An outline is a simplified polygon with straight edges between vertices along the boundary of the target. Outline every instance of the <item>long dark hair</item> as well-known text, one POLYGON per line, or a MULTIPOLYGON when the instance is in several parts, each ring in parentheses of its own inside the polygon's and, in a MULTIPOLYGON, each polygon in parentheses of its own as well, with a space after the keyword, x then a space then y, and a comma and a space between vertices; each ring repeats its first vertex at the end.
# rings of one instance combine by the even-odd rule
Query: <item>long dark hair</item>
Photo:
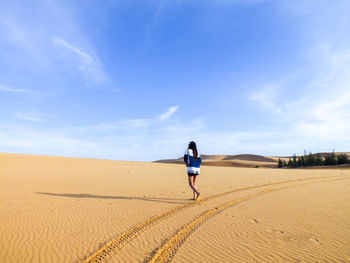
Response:
POLYGON ((195 162, 196 160, 197 162, 198 153, 196 145, 197 144, 193 141, 191 141, 188 146, 188 149, 192 149, 195 162))

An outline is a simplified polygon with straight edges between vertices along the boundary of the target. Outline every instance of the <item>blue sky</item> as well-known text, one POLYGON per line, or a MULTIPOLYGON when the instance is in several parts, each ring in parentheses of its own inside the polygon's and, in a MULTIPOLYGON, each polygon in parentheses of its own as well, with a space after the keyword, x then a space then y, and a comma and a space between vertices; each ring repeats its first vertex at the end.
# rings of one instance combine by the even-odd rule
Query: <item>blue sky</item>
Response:
POLYGON ((350 151, 350 2, 346 0, 331 1, 323 0, 296 1, 292 0, 239 0, 107 1, 5 1, 0 10, 0 152, 8 152, 146 161, 181 156, 189 141, 196 140, 200 153, 213 154, 229 154, 250 153, 266 155, 284 155, 299 154, 304 151, 350 151))

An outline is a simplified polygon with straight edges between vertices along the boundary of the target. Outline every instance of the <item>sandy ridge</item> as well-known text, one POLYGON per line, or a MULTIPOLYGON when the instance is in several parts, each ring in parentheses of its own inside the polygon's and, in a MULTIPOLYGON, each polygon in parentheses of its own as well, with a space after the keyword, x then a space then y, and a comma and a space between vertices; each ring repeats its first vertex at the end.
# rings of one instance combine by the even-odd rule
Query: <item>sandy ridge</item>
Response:
MULTIPOLYGON (((278 158, 276 159, 271 157, 259 155, 249 154, 225 155, 208 155, 202 154, 202 166, 210 166, 233 167, 256 167, 275 168, 277 165, 278 158)), ((155 161, 155 163, 166 163, 179 164, 183 164, 183 157, 175 159, 164 159, 155 161)))
POLYGON ((233 193, 253 189, 276 185, 289 183, 293 183, 313 180, 323 179, 327 176, 321 176, 317 177, 312 177, 300 179, 282 181, 280 182, 268 183, 239 188, 218 194, 210 196, 196 202, 192 202, 187 204, 178 206, 163 213, 150 218, 147 220, 137 225, 126 232, 123 233, 111 241, 106 244, 101 248, 85 260, 84 259, 84 263, 97 262, 105 262, 109 259, 115 254, 123 247, 140 234, 159 222, 176 214, 182 211, 187 208, 200 204, 215 198, 224 196, 233 193))
MULTIPOLYGON (((349 176, 340 176, 340 178, 322 180, 318 181, 314 181, 293 185, 276 188, 268 189, 242 197, 236 199, 232 201, 227 202, 221 205, 208 210, 204 212, 196 219, 192 221, 176 232, 176 234, 169 238, 167 242, 156 249, 151 254, 150 258, 146 259, 146 262, 151 263, 170 262, 173 258, 178 250, 190 235, 206 221, 220 213, 224 210, 237 204, 254 198, 268 193, 284 190, 317 183, 345 180, 349 179, 349 176)), ((304 180, 297 180, 300 181, 306 181, 304 180)), ((277 182, 272 185, 278 184, 277 182)))

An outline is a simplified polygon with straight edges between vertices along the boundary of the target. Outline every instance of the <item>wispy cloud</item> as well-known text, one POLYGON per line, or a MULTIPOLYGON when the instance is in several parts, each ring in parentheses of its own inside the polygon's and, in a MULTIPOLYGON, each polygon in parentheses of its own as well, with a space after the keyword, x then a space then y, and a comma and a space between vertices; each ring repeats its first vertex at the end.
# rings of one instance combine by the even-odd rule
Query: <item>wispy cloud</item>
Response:
POLYGON ((132 119, 124 121, 122 127, 127 129, 138 128, 146 128, 150 126, 152 122, 152 120, 148 119, 132 119))
POLYGON ((200 119, 193 119, 195 120, 191 120, 190 124, 188 123, 179 122, 175 122, 170 125, 165 126, 163 129, 166 133, 166 134, 170 134, 174 135, 179 136, 179 137, 192 135, 201 130, 205 128, 207 125, 204 120, 200 119))
POLYGON ((159 2, 156 7, 156 11, 154 16, 152 26, 155 26, 157 22, 162 11, 165 7, 168 2, 168 0, 163 0, 159 1, 159 2))
POLYGON ((61 38, 55 37, 52 38, 53 43, 59 46, 64 47, 72 51, 76 54, 80 56, 86 63, 91 63, 92 61, 92 56, 86 52, 70 44, 65 40, 61 38))
MULTIPOLYGON (((97 55, 91 51, 89 52, 84 49, 92 50, 91 46, 89 46, 85 41, 84 45, 88 48, 82 48, 77 46, 70 43, 66 40, 62 38, 56 36, 51 38, 53 44, 61 49, 69 51, 77 56, 78 62, 77 67, 78 65, 78 70, 82 73, 85 79, 94 84, 101 84, 105 83, 108 79, 107 75, 101 62, 97 55)), ((61 57, 67 61, 71 61, 70 55, 61 57)))
POLYGON ((59 155, 68 156, 74 156, 76 157, 83 156, 82 151, 88 153, 84 157, 93 156, 91 153, 98 150, 98 144, 86 140, 72 137, 61 132, 52 131, 34 130, 26 126, 21 125, 17 125, 14 127, 0 127, 0 136, 1 134, 0 146, 10 152, 19 152, 37 154, 59 155))
POLYGON ((312 84, 312 89, 313 93, 304 98, 305 102, 301 110, 298 111, 298 115, 303 117, 295 120, 295 131, 305 136, 325 141, 345 140, 350 137, 350 94, 349 90, 350 76, 350 50, 337 50, 329 45, 326 48, 323 44, 323 48, 315 49, 319 51, 311 53, 315 58, 317 65, 314 74, 314 80, 312 84))
POLYGON ((295 119, 294 130, 298 133, 311 138, 326 141, 341 141, 350 139, 350 93, 348 92, 342 94, 339 96, 328 99, 321 100, 318 104, 312 106, 306 109, 305 114, 300 120, 295 119))
POLYGON ((179 106, 174 106, 169 108, 167 112, 161 114, 157 117, 151 118, 144 118, 126 119, 115 121, 111 121, 99 123, 95 125, 76 127, 72 129, 80 134, 95 133, 104 133, 106 134, 118 132, 125 132, 135 134, 137 133, 142 134, 153 129, 161 130, 168 134, 175 131, 177 134, 185 132, 193 131, 193 129, 197 130, 203 127, 203 121, 196 121, 192 124, 195 125, 190 127, 188 125, 184 125, 180 122, 171 122, 171 124, 168 122, 164 122, 169 119, 177 110, 179 106), (165 123, 168 125, 164 126, 165 123))
POLYGON ((315 142, 321 146, 326 144, 333 148, 338 142, 350 140, 350 94, 349 90, 350 76, 350 50, 346 50, 340 51, 328 44, 312 47, 307 55, 314 63, 311 68, 311 74, 312 78, 309 83, 304 82, 302 87, 293 87, 287 79, 283 85, 271 85, 258 91, 249 98, 252 100, 258 102, 259 107, 262 107, 267 113, 272 114, 277 121, 283 122, 289 126, 285 132, 291 138, 303 138, 304 146, 310 143, 315 142), (299 92, 299 96, 291 99, 285 92, 284 85, 286 85, 299 92))
POLYGON ((174 107, 170 107, 167 112, 164 113, 158 116, 158 118, 160 121, 164 121, 169 119, 178 109, 180 107, 176 106, 172 106, 174 107))
POLYGON ((16 116, 16 118, 23 120, 35 122, 41 122, 46 121, 37 114, 33 113, 29 113, 17 112, 15 116, 16 116))
POLYGON ((276 83, 274 84, 266 85, 266 86, 256 91, 252 94, 248 96, 249 99, 255 102, 256 102, 262 107, 266 109, 271 109, 276 112, 280 112, 280 110, 276 103, 276 101, 279 95, 281 85, 276 83))
POLYGON ((85 86, 93 86, 107 84, 111 79, 105 69, 103 63, 98 54, 98 51, 83 26, 77 22, 78 16, 74 4, 68 6, 58 1, 38 1, 34 3, 26 5, 17 4, 15 0, 13 4, 5 4, 5 6, 0 12, 0 25, 1 45, 5 52, 6 56, 2 56, 2 64, 15 70, 20 70, 26 73, 34 71, 37 74, 49 74, 53 77, 57 77, 57 74, 62 74, 62 79, 71 74, 65 74, 75 68, 78 73, 74 77, 83 79, 85 86), (32 12, 27 12, 29 7, 32 12))
POLYGON ((20 89, 12 88, 0 85, 0 91, 10 92, 21 93, 29 93, 33 91, 26 89, 20 89))

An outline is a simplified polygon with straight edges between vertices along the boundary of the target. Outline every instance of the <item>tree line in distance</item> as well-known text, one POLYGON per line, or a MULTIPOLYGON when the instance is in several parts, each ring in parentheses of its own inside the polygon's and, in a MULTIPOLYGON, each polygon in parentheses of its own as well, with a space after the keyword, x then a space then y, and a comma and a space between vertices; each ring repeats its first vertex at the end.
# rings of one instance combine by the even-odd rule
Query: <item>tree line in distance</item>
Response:
POLYGON ((304 154, 305 155, 297 157, 294 153, 293 157, 289 158, 288 162, 279 158, 277 167, 280 168, 286 167, 291 168, 303 167, 312 166, 324 166, 337 165, 350 164, 350 160, 347 154, 343 153, 335 155, 334 150, 332 151, 334 152, 324 155, 324 158, 320 153, 312 154, 311 151, 308 155, 304 150, 304 154))

